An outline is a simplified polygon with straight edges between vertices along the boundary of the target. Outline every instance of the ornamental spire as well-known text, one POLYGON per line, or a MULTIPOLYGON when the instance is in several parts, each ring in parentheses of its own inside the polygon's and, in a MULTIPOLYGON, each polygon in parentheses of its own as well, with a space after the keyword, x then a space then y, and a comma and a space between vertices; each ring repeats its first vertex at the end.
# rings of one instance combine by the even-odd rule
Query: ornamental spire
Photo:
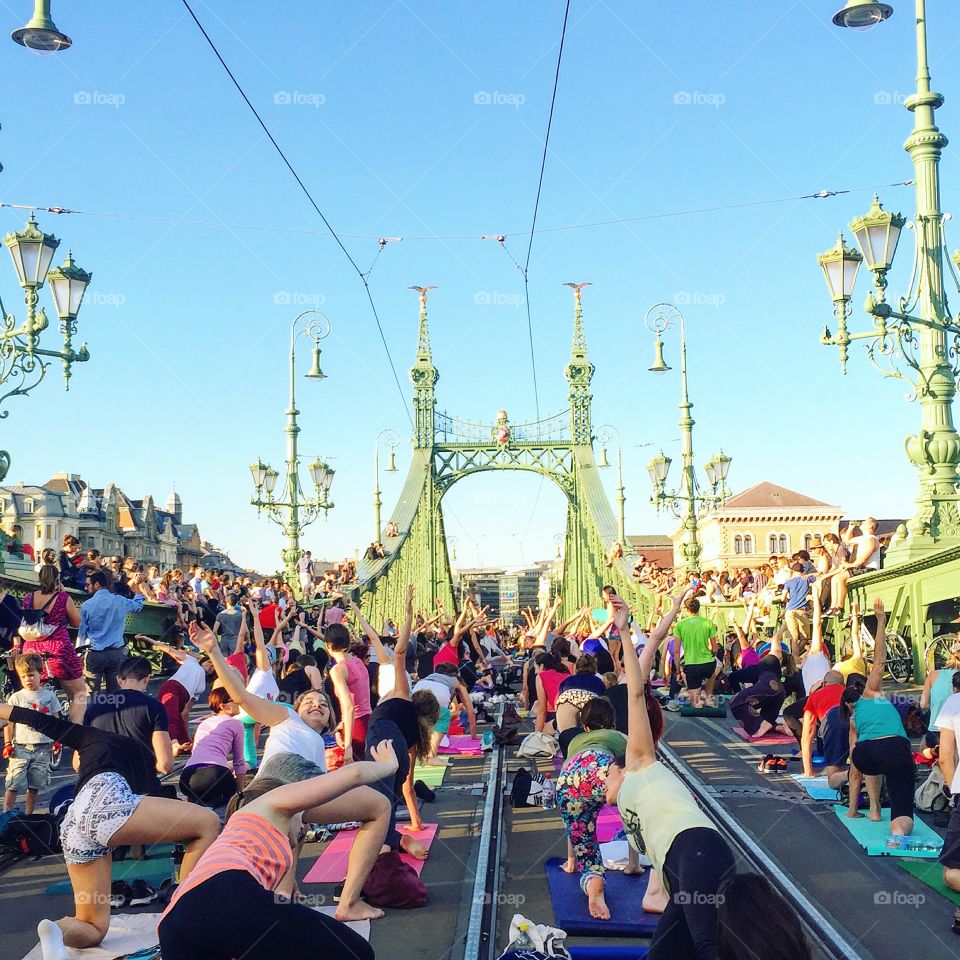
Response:
POLYGON ((418 361, 431 359, 431 351, 429 337, 427 307, 427 295, 430 290, 437 289, 436 285, 419 286, 413 285, 409 289, 418 291, 420 303, 419 328, 417 357, 418 361))
POLYGON ((419 448, 429 448, 434 444, 434 419, 436 403, 434 389, 439 377, 438 372, 432 362, 426 303, 429 290, 437 289, 435 285, 409 287, 418 292, 420 303, 418 344, 416 359, 410 371, 410 378, 414 386, 415 436, 415 445, 419 448))
POLYGON ((592 285, 588 282, 576 283, 565 283, 574 291, 574 326, 570 360, 564 372, 570 386, 569 395, 571 422, 571 437, 574 443, 586 445, 592 442, 590 385, 595 368, 589 360, 582 317, 581 300, 581 292, 584 287, 592 285))

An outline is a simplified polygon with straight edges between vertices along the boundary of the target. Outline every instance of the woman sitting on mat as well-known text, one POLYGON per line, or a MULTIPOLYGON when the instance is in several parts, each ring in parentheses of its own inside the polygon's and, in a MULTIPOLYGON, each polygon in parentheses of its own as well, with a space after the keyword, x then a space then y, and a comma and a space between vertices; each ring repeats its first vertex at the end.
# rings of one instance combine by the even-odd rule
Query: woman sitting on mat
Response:
MULTIPOLYGON (((193 643, 207 652, 224 687, 236 703, 256 721, 271 728, 257 777, 245 791, 245 798, 254 788, 262 792, 266 784, 272 787, 304 780, 326 772, 326 743, 322 735, 329 730, 332 710, 324 692, 312 690, 299 696, 293 708, 257 697, 245 689, 237 672, 225 662, 213 632, 191 623, 190 636, 193 643)), ((383 916, 383 911, 367 905, 360 897, 361 890, 381 849, 387 826, 389 811, 382 797, 375 790, 364 786, 348 793, 340 800, 313 808, 312 815, 316 824, 361 821, 361 827, 351 849, 345 886, 337 908, 337 918, 343 920, 377 919, 383 916)), ((295 862, 278 887, 278 891, 292 898, 295 890, 295 862)))
POLYGON ((207 701, 212 714, 201 722, 195 733, 192 752, 182 771, 179 784, 181 792, 192 802, 214 808, 225 805, 235 793, 243 790, 247 767, 243 757, 244 728, 237 718, 239 708, 224 688, 219 687, 212 690, 207 701))
POLYGON ((864 690, 854 687, 846 688, 841 703, 841 715, 850 722, 849 818, 862 817, 857 808, 860 784, 865 776, 869 802, 869 820, 878 821, 882 820, 880 806, 881 777, 885 777, 890 800, 891 834, 904 836, 912 834, 914 817, 914 796, 916 769, 910 740, 906 735, 900 715, 895 706, 883 696, 882 684, 886 650, 885 634, 886 616, 883 602, 878 599, 873 603, 877 622, 875 638, 874 662, 864 690))
MULTIPOLYGON (((433 729, 439 717, 440 705, 433 692, 422 690, 411 696, 408 675, 402 668, 396 673, 394 690, 381 699, 371 715, 366 740, 367 748, 385 741, 391 745, 397 757, 397 767, 394 774, 371 785, 390 802, 389 823, 385 843, 392 850, 402 849, 418 859, 427 859, 427 848, 423 843, 405 832, 402 836, 396 829, 396 810, 401 798, 405 801, 410 817, 410 831, 415 833, 423 828, 414 787, 414 768, 417 760, 426 760, 430 755, 433 729)), ((404 663, 412 626, 414 589, 410 584, 407 591, 404 622, 395 647, 396 663, 404 663)))
MULTIPOLYGON (((717 956, 717 895, 722 883, 734 875, 734 859, 730 848, 680 780, 656 756, 656 742, 647 707, 645 688, 657 648, 675 619, 686 594, 675 597, 671 609, 655 628, 639 659, 631 643, 622 645, 630 699, 629 728, 625 765, 611 764, 607 774, 607 800, 618 805, 631 846, 643 849, 670 894, 649 948, 648 960, 692 960, 717 956)), ((618 615, 626 631, 626 610, 618 615)))
POLYGON ((289 872, 306 823, 313 822, 326 811, 374 783, 394 774, 397 759, 386 741, 370 748, 371 761, 352 763, 332 773, 291 784, 279 785, 259 796, 231 816, 222 834, 200 860, 193 874, 178 886, 157 928, 163 960, 230 960, 241 956, 245 960, 312 960, 321 956, 328 960, 372 960, 374 953, 368 942, 346 925, 305 906, 288 902, 276 892, 282 880, 289 872))
POLYGON ((155 756, 140 741, 91 727, 78 725, 34 710, 0 704, 0 720, 25 725, 78 752, 80 759, 75 799, 61 824, 60 839, 75 900, 75 915, 55 921, 45 919, 37 926, 44 960, 67 960, 66 947, 85 948, 98 946, 107 934, 110 923, 110 898, 112 875, 112 848, 125 844, 183 843, 186 848, 181 870, 186 877, 219 832, 221 822, 214 812, 190 803, 144 795, 154 784, 155 756))
POLYGON ((768 654, 762 657, 759 664, 759 675, 756 683, 736 694, 730 702, 730 712, 752 739, 760 738, 769 733, 788 732, 777 730, 777 720, 786 696, 786 692, 781 677, 783 650, 777 635, 768 654))

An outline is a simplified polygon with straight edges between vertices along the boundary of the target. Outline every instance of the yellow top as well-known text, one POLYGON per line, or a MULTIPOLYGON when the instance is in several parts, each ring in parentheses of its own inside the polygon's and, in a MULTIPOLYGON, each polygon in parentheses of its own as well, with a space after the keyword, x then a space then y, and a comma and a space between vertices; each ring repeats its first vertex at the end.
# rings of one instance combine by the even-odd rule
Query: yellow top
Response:
POLYGON ((666 886, 667 880, 663 869, 665 859, 676 837, 686 830, 701 827, 715 829, 714 825, 702 811, 688 790, 676 776, 660 762, 656 761, 643 769, 625 773, 618 797, 618 805, 629 842, 637 851, 642 847, 666 886))
POLYGON ((865 660, 861 657, 851 657, 836 663, 834 669, 843 675, 845 681, 852 674, 860 674, 865 677, 868 676, 869 672, 865 660))

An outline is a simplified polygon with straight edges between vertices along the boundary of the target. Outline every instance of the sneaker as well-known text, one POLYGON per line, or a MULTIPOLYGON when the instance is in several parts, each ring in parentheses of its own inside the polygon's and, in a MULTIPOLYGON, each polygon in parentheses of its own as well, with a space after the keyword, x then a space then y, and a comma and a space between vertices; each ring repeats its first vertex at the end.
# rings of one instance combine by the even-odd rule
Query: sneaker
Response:
POLYGON ((125 881, 119 880, 113 882, 111 886, 110 899, 110 906, 114 909, 120 909, 126 906, 129 902, 132 895, 132 887, 125 881))
POLYGON ((680 703, 675 700, 672 700, 666 703, 666 709, 671 712, 679 712, 681 708, 680 703))
POLYGON ((128 906, 132 907, 143 906, 150 904, 157 900, 159 896, 158 892, 141 878, 136 878, 130 886, 131 895, 128 901, 128 906))
POLYGON ((758 772, 765 774, 775 771, 777 758, 771 754, 767 754, 762 759, 758 765, 758 772))
POLYGON ((494 743, 494 737, 492 731, 484 731, 481 741, 481 748, 483 752, 487 752, 492 751, 494 743))

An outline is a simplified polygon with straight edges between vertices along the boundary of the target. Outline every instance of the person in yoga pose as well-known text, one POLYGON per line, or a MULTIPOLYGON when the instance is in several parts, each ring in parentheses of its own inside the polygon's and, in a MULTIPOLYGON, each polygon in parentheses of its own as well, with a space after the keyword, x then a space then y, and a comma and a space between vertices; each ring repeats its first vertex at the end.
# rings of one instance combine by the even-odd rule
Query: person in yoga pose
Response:
POLYGON ((393 774, 397 760, 389 743, 383 742, 370 747, 371 761, 354 762, 334 772, 268 790, 231 815, 222 834, 199 861, 193 874, 179 885, 157 927, 163 960, 274 960, 279 957, 288 960, 372 960, 374 953, 368 942, 344 924, 303 905, 286 901, 276 893, 283 877, 290 871, 306 822, 314 822, 333 806, 345 807, 352 795, 393 774))
POLYGON ((891 833, 895 835, 910 835, 913 829, 914 811, 915 766, 910 740, 906 735, 900 715, 895 706, 883 696, 883 678, 886 650, 885 632, 886 616, 883 602, 878 599, 873 603, 877 622, 875 638, 874 661, 864 690, 850 686, 844 692, 841 703, 841 715, 849 721, 850 766, 848 818, 863 817, 857 808, 860 784, 865 776, 869 803, 868 818, 874 821, 881 821, 880 799, 881 777, 885 777, 890 798, 891 833))
POLYGON ((781 677, 783 649, 777 636, 771 646, 771 652, 762 657, 759 664, 759 674, 756 683, 735 695, 729 705, 731 714, 741 725, 746 733, 752 738, 759 738, 771 732, 782 732, 777 730, 777 720, 786 696, 786 692, 781 677))
MULTIPOLYGON (((656 742, 647 709, 645 688, 656 650, 679 611, 684 595, 675 597, 671 609, 655 628, 639 659, 632 643, 622 644, 629 696, 628 741, 624 766, 613 762, 607 772, 607 800, 618 804, 630 844, 638 849, 642 846, 670 895, 649 948, 648 960, 692 960, 717 956, 717 894, 723 882, 734 875, 734 861, 731 849, 679 779, 656 757, 656 742)), ((626 611, 617 614, 626 630, 626 611)))
MULTIPOLYGON (((257 777, 244 791, 244 800, 284 784, 307 779, 326 772, 324 732, 329 730, 331 715, 330 704, 324 692, 312 690, 302 694, 292 708, 253 695, 245 689, 237 672, 225 662, 214 633, 191 623, 190 634, 192 642, 209 655, 219 678, 235 703, 255 720, 271 728, 257 777)), ((384 911, 367 905, 360 897, 362 887, 383 845, 389 814, 388 804, 373 788, 362 786, 327 804, 316 803, 311 811, 312 821, 320 824, 360 821, 361 826, 351 850, 344 890, 337 907, 337 918, 343 920, 380 919, 384 911)), ((295 860, 279 886, 278 891, 292 897, 295 890, 295 860)))
POLYGON ((60 827, 61 843, 75 899, 75 915, 54 922, 44 918, 37 927, 44 960, 67 960, 66 948, 87 948, 99 945, 109 931, 112 849, 125 844, 180 843, 186 845, 181 874, 187 877, 204 850, 216 839, 221 823, 213 811, 189 803, 144 795, 155 782, 155 756, 140 741, 92 727, 81 726, 35 710, 0 704, 0 720, 25 725, 78 752, 80 758, 76 795, 60 827))

